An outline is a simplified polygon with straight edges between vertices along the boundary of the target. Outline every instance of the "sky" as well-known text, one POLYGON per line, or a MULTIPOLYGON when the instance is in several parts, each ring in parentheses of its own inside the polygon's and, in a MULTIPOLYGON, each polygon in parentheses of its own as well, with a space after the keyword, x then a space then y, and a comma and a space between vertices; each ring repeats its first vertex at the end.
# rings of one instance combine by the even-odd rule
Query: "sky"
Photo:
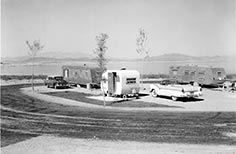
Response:
POLYGON ((148 47, 150 56, 173 53, 181 53, 194 56, 203 56, 228 55, 236 53, 236 0, 1 0, 1 57, 8 57, 25 56, 29 50, 25 42, 27 40, 31 41, 39 39, 44 46, 42 53, 49 52, 66 52, 71 53, 82 52, 93 55, 93 52, 96 47, 95 37, 101 33, 106 33, 109 37, 106 44, 108 48, 107 57, 126 58, 135 58, 139 57, 136 51, 137 47, 136 40, 139 34, 139 29, 142 28, 148 33, 148 47))

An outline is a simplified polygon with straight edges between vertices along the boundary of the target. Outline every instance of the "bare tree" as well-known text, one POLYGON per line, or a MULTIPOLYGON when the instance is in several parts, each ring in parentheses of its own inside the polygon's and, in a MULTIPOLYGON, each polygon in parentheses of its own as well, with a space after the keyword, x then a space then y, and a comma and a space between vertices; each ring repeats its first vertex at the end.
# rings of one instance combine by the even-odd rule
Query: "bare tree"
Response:
POLYGON ((31 56, 32 60, 32 79, 31 81, 32 89, 34 92, 34 64, 35 58, 38 52, 42 50, 44 46, 41 45, 40 40, 34 40, 32 44, 27 40, 26 39, 26 43, 30 50, 31 51, 27 53, 31 56))
POLYGON ((105 57, 105 53, 107 50, 108 49, 106 45, 104 44, 106 44, 106 40, 109 38, 107 34, 103 33, 99 34, 101 35, 96 36, 95 41, 96 39, 97 45, 97 47, 94 52, 95 53, 97 57, 96 57, 98 65, 99 68, 104 72, 106 69, 106 65, 107 61, 105 57))
MULTIPOLYGON (((137 44, 137 48, 136 50, 139 55, 141 55, 141 56, 143 60, 142 60, 141 79, 143 78, 144 68, 144 63, 145 57, 148 57, 149 51, 149 49, 147 49, 148 38, 148 34, 146 33, 144 29, 141 28, 139 31, 139 36, 138 36, 136 44, 137 44)), ((142 83, 142 88, 143 86, 143 81, 142 83)))

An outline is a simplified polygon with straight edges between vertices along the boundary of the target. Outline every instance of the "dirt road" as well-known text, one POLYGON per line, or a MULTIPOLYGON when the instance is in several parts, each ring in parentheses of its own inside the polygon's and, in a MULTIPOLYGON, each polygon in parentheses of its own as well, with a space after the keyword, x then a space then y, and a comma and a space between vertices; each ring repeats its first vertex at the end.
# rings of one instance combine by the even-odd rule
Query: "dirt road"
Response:
POLYGON ((41 136, 35 138, 6 147, 2 151, 3 154, 11 153, 12 154, 20 154, 18 153, 27 154, 118 154, 131 154, 129 153, 138 154, 191 154, 234 154, 236 150, 236 146, 220 145, 217 146, 213 145, 204 145, 182 144, 174 144, 158 143, 148 142, 148 143, 132 141, 112 141, 92 139, 85 139, 65 138, 49 136, 41 136), (29 146, 31 148, 25 148, 29 146))
MULTIPOLYGON (((236 128, 236 112, 181 112, 147 111, 139 111, 105 110, 101 108, 90 108, 78 106, 73 106, 62 104, 53 103, 28 96, 20 92, 20 88, 29 86, 27 85, 13 85, 11 86, 2 86, 1 89, 2 94, 1 103, 1 134, 2 140, 1 145, 4 151, 10 146, 14 147, 12 143, 17 143, 24 140, 34 137, 48 135, 55 137, 62 137, 80 139, 91 139, 113 141, 132 141, 149 143, 169 143, 188 144, 223 145, 228 146, 236 144, 235 136, 234 136, 236 128)), ((44 138, 45 143, 48 138, 44 138)), ((76 142, 67 142, 73 144, 76 142)))

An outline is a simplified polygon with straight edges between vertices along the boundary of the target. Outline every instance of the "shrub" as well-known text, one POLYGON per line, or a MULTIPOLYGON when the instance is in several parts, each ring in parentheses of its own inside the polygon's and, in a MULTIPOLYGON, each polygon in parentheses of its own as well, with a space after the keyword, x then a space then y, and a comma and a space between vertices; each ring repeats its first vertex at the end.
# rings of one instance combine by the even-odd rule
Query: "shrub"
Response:
POLYGON ((145 74, 144 73, 143 78, 149 78, 153 79, 153 78, 157 79, 162 78, 169 78, 169 75, 165 74, 159 74, 161 73, 157 74, 145 74))
MULTIPOLYGON (((32 77, 32 75, 1 75, 1 79, 6 81, 11 80, 24 80, 22 79, 30 80, 32 77)), ((34 79, 46 79, 47 77, 47 75, 34 75, 34 79)))

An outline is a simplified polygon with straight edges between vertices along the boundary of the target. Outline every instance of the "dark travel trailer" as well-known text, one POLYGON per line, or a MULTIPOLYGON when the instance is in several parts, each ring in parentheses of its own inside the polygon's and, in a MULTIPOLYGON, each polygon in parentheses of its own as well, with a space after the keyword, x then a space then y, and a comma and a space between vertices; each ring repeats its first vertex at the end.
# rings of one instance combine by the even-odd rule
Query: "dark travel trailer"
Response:
POLYGON ((63 74, 64 79, 71 85, 90 86, 95 87, 99 87, 102 77, 102 70, 98 68, 94 68, 85 66, 62 66, 63 74))
POLYGON ((188 65, 184 66, 171 66, 169 70, 169 75, 170 79, 176 81, 180 83, 187 83, 196 82, 201 85, 207 85, 216 86, 221 84, 225 81, 226 77, 226 74, 224 68, 210 67, 202 67, 195 65, 188 65))

